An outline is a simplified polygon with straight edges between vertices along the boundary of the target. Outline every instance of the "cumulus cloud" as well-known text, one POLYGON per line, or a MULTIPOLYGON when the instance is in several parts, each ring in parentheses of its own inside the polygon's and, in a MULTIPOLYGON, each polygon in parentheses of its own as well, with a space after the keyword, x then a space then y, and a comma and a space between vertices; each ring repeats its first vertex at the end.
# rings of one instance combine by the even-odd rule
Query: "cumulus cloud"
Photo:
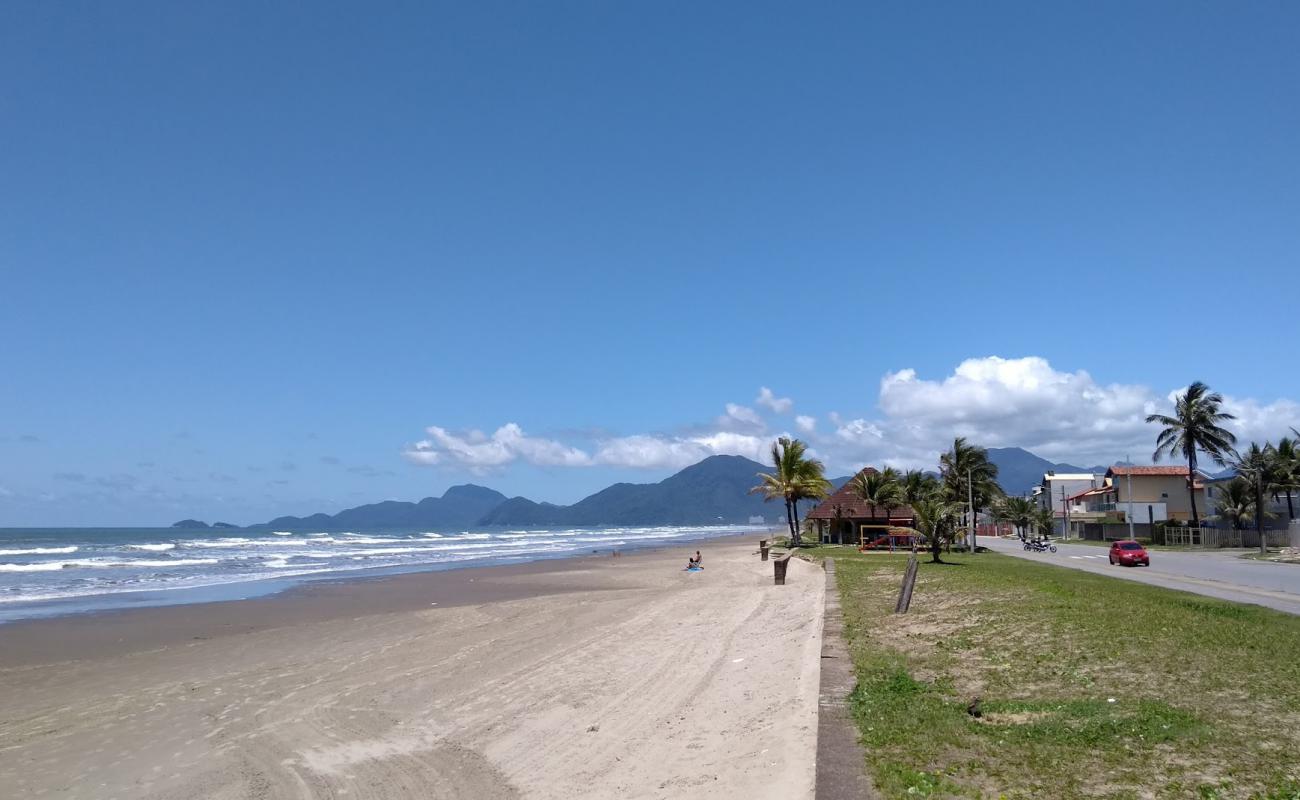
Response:
POLYGON ((717 425, 722 428, 730 430, 741 430, 753 432, 760 432, 766 429, 766 425, 763 419, 754 409, 733 403, 726 403, 725 408, 725 414, 717 418, 717 425))
MULTIPOLYGON (((1052 461, 1066 461, 1081 465, 1108 464, 1130 455, 1141 462, 1150 456, 1156 432, 1145 420, 1147 414, 1171 412, 1173 393, 1137 384, 1101 384, 1085 371, 1060 371, 1041 357, 1008 358, 993 356, 963 360, 950 375, 926 378, 910 367, 886 373, 879 384, 878 413, 863 415, 828 413, 829 428, 819 431, 816 417, 795 416, 794 428, 833 472, 842 473, 866 464, 933 468, 939 455, 959 435, 986 447, 1022 447, 1052 461)), ((490 435, 475 431, 457 434, 436 426, 427 429, 428 438, 407 447, 405 457, 415 463, 463 468, 476 472, 496 470, 516 462, 545 466, 678 469, 715 454, 741 455, 762 462, 774 438, 762 413, 751 407, 730 403, 712 425, 676 433, 646 433, 618 436, 600 430, 564 434, 563 440, 582 439, 580 447, 557 439, 529 436, 515 423, 507 423, 490 435)), ((1286 399, 1267 403, 1225 395, 1225 409, 1239 418, 1228 426, 1245 442, 1273 440, 1300 425, 1300 404, 1286 399)), ((791 398, 779 398, 763 386, 754 405, 778 414, 794 408, 791 398)))
POLYGON ((728 431, 722 431, 712 434, 686 437, 676 436, 637 435, 607 439, 600 442, 593 463, 613 466, 651 469, 664 468, 682 468, 713 455, 742 455, 757 460, 770 442, 767 437, 728 431))
POLYGON ((477 471, 486 471, 501 467, 518 460, 545 466, 586 466, 592 463, 590 455, 577 448, 567 446, 555 440, 528 436, 518 424, 511 422, 499 428, 490 436, 476 430, 460 436, 436 425, 426 429, 429 438, 408 447, 404 454, 408 460, 418 464, 455 464, 477 471))
POLYGON ((1021 446, 1047 458, 1108 459, 1152 437, 1143 419, 1164 405, 1147 386, 1097 383, 1086 371, 1066 372, 1056 371, 1043 357, 1008 359, 994 356, 964 360, 952 374, 940 380, 923 380, 911 368, 885 374, 880 384, 879 405, 885 417, 879 423, 886 437, 902 454, 909 450, 931 450, 960 435, 990 447, 1021 446))
POLYGON ((759 394, 755 401, 756 404, 765 407, 778 414, 784 414, 789 412, 793 407, 793 400, 790 398, 777 398, 769 388, 764 386, 760 388, 759 394))
MULTIPOLYGON (((1154 427, 1144 422, 1149 413, 1171 413, 1173 396, 1183 389, 1162 393, 1140 384, 1100 384, 1087 371, 1059 371, 1041 357, 1005 358, 994 356, 964 360, 949 376, 925 380, 912 368, 887 373, 881 380, 878 401, 881 414, 878 418, 846 420, 831 415, 836 424, 833 436, 817 438, 834 463, 849 466, 878 462, 900 466, 933 466, 938 453, 947 448, 954 437, 963 436, 986 447, 1022 447, 1048 459, 1079 464, 1107 464, 1129 455, 1140 461, 1150 456, 1155 436, 1154 427)), ((1228 426, 1244 441, 1274 439, 1286 432, 1289 425, 1300 425, 1300 405, 1286 399, 1267 404, 1225 396, 1225 409, 1240 418, 1228 426)))

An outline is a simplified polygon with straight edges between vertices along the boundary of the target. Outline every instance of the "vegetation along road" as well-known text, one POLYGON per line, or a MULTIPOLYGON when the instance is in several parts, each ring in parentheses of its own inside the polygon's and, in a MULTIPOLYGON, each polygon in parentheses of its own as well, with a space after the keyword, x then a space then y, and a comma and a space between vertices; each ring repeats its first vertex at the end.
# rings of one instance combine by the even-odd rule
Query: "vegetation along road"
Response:
MULTIPOLYGON (((922 562, 910 612, 891 614, 907 559, 904 555, 835 554, 846 638, 858 681, 849 701, 862 738, 869 773, 881 798, 986 798, 990 800, 1140 800, 1300 800, 1300 616, 1106 577, 1082 570, 1058 569, 993 553, 947 556, 945 565, 922 562)), ((1079 563, 1058 553, 1053 562, 1079 563)), ((1296 567, 1262 564, 1282 572, 1296 567)))
POLYGON ((980 544, 996 551, 1042 563, 1053 564, 1232 601, 1256 604, 1294 614, 1300 614, 1300 565, 1280 564, 1241 558, 1242 551, 1185 552, 1161 550, 1151 551, 1151 567, 1122 567, 1109 565, 1107 548, 1090 545, 1057 543, 1058 553, 1025 552, 1018 539, 980 538, 980 544))

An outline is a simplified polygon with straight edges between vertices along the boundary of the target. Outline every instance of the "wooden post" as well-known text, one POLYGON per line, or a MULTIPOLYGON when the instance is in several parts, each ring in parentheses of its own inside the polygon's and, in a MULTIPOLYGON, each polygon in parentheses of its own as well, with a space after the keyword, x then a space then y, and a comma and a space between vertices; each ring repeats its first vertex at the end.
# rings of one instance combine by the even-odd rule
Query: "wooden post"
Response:
POLYGON ((773 560, 774 568, 774 581, 775 585, 785 585, 788 565, 792 553, 786 553, 785 555, 773 560))
POLYGON ((914 551, 909 557, 898 600, 896 604, 895 613, 906 613, 909 609, 919 565, 914 551))
POLYGON ((760 540, 759 544, 761 559, 763 561, 767 561, 769 556, 768 540, 760 540))

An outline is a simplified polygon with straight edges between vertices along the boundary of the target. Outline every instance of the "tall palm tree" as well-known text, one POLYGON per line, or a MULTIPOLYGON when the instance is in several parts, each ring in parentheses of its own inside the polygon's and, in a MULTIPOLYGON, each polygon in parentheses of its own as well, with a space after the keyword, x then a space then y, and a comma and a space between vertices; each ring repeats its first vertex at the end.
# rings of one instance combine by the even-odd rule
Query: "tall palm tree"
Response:
POLYGON ((1273 462, 1272 446, 1266 445, 1262 448, 1253 441, 1247 451, 1233 458, 1233 465, 1238 474, 1238 479, 1246 479, 1252 493, 1255 527, 1259 540, 1260 553, 1267 553, 1267 546, 1263 531, 1263 521, 1267 513, 1264 501, 1265 489, 1275 480, 1272 472, 1273 462))
POLYGON ((1157 423, 1164 426, 1157 439, 1153 460, 1158 461, 1165 455, 1174 456, 1180 454, 1187 459, 1189 470, 1187 485, 1191 504, 1193 525, 1199 526, 1199 517, 1195 502, 1194 489, 1198 450, 1210 457, 1216 464, 1224 465, 1236 442, 1235 436, 1219 424, 1236 418, 1232 414, 1221 411, 1223 399, 1220 394, 1210 391, 1206 384, 1197 380, 1189 386, 1186 392, 1176 398, 1174 416, 1151 414, 1146 419, 1146 423, 1157 423))
POLYGON ((877 508, 884 508, 886 512, 886 523, 887 525, 889 511, 903 504, 903 495, 897 472, 891 468, 878 472, 874 471, 857 474, 852 485, 855 494, 870 507, 873 521, 876 517, 877 508))
POLYGON ((782 437, 772 444, 771 455, 774 473, 757 473, 761 483, 751 489, 750 493, 762 494, 767 502, 781 497, 785 505, 792 546, 801 545, 798 521, 798 501, 806 499, 823 499, 828 495, 831 485, 824 475, 824 466, 820 460, 806 458, 806 444, 799 440, 782 437))
POLYGON ((1274 478, 1273 491, 1285 495, 1289 520, 1296 519, 1292 498, 1293 492, 1300 488, 1300 446, 1294 438, 1282 437, 1273 449, 1273 474, 1274 478))
POLYGON ((998 468, 989 460, 986 448, 969 444, 963 436, 954 440, 952 449, 940 456, 941 481, 950 502, 956 502, 959 506, 974 505, 969 510, 973 517, 1004 494, 997 482, 998 468))

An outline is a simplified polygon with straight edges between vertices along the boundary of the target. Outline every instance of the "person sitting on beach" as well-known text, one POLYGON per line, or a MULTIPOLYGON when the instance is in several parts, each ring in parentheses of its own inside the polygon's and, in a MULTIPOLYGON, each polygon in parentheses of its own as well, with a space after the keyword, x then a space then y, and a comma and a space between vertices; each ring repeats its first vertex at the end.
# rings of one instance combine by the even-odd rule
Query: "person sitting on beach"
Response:
POLYGON ((691 560, 694 566, 702 569, 702 557, 701 552, 697 550, 694 557, 691 560))

